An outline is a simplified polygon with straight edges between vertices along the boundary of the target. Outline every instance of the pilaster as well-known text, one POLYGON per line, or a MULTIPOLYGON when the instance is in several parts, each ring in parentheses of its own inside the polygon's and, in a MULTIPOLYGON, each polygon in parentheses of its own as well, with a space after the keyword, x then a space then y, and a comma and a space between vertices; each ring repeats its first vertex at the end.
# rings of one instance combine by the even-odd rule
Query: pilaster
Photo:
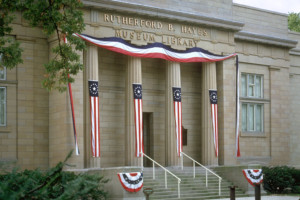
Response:
POLYGON ((213 127, 211 117, 211 109, 209 95, 209 89, 217 89, 216 70, 216 63, 214 62, 212 63, 203 63, 202 70, 202 138, 202 143, 202 160, 201 162, 205 165, 218 165, 218 159, 215 155, 215 152, 213 138, 213 127))
MULTIPOLYGON (((99 63, 98 58, 98 47, 94 45, 88 45, 86 55, 86 59, 87 79, 86 83, 90 80, 99 81, 98 67, 99 63)), ((85 146, 86 154, 87 167, 93 168, 96 167, 100 167, 100 158, 92 157, 91 144, 91 132, 90 123, 91 125, 90 116, 90 110, 89 105, 90 107, 88 88, 86 93, 87 98, 86 109, 86 118, 87 120, 86 125, 87 123, 86 130, 86 148, 85 146)), ((87 89, 88 85, 87 84, 86 87, 87 89)), ((100 134, 101 136, 101 132, 100 130, 100 134)))
POLYGON ((126 81, 126 100, 125 107, 126 105, 125 112, 125 126, 126 130, 125 149, 125 164, 129 166, 136 166, 140 165, 138 161, 139 161, 139 158, 135 157, 135 130, 134 111, 134 107, 133 88, 132 84, 137 83, 142 84, 142 71, 141 58, 135 57, 130 57, 129 55, 126 73, 127 74, 126 81))
POLYGON ((174 110, 173 97, 172 87, 181 87, 181 78, 180 67, 180 63, 175 62, 167 61, 166 72, 166 165, 169 166, 176 166, 180 164, 180 159, 178 156, 176 146, 175 120, 174 114, 174 110))

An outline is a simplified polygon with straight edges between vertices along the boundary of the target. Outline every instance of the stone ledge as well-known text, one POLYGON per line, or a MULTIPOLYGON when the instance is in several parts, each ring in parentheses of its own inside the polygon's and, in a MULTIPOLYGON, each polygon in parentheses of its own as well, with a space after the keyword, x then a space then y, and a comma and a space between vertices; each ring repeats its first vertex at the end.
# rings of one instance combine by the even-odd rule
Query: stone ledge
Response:
POLYGON ((298 41, 285 38, 281 38, 267 35, 260 34, 249 32, 243 31, 241 31, 235 34, 235 39, 238 40, 242 40, 247 41, 260 43, 267 44, 284 47, 291 48, 295 48, 298 42, 298 41))
POLYGON ((84 0, 83 3, 85 7, 92 7, 98 9, 110 10, 123 12, 130 13, 135 15, 139 14, 140 15, 155 17, 172 20, 180 22, 186 22, 199 24, 214 27, 225 29, 233 31, 240 31, 244 25, 244 23, 236 21, 206 16, 195 13, 182 12, 174 10, 164 9, 152 6, 146 6, 141 4, 133 3, 127 3, 117 0, 103 0, 100 2, 96 0, 84 0))
POLYGON ((295 49, 291 49, 289 53, 291 55, 293 55, 300 56, 300 49, 294 48, 295 49))

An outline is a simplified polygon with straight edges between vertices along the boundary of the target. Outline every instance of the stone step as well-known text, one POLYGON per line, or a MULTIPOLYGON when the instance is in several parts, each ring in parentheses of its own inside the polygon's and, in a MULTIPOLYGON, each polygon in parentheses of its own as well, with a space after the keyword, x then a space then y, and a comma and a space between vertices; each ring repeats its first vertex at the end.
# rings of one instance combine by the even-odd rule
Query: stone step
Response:
MULTIPOLYGON (((179 168, 171 168, 166 168, 169 170, 181 179, 180 189, 181 197, 180 199, 209 199, 220 198, 219 193, 219 178, 218 178, 212 174, 208 173, 207 179, 208 181, 208 187, 206 187, 206 172, 201 168, 196 168, 196 176, 197 177, 193 178, 193 168, 184 168, 184 172, 179 168)), ((144 168, 143 172, 144 178, 144 188, 149 187, 153 188, 154 192, 150 197, 150 199, 178 199, 178 180, 171 175, 167 173, 167 190, 165 187, 165 172, 161 169, 155 167, 155 179, 153 179, 153 168, 144 168)), ((224 198, 229 197, 229 189, 228 187, 232 185, 231 183, 223 179, 222 178, 221 185, 221 197, 224 198)), ((241 189, 237 188, 236 191, 236 196, 247 196, 241 189)))
MULTIPOLYGON (((181 196, 180 200, 203 200, 210 199, 229 198, 229 195, 223 196, 208 195, 206 196, 181 196)), ((150 199, 150 200, 154 200, 157 199, 162 200, 160 199, 169 200, 178 200, 178 195, 173 195, 161 197, 153 196, 151 194, 150 199)), ((248 197, 248 195, 236 195, 237 199, 239 197, 248 197)))

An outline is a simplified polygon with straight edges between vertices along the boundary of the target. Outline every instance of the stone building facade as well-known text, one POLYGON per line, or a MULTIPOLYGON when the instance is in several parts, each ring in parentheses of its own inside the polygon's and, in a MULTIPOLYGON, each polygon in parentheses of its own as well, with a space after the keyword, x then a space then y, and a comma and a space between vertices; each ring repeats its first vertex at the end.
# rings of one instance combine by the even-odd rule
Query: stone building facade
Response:
MULTIPOLYGON (((80 53, 85 69, 76 76, 72 85, 80 155, 71 157, 70 162, 78 168, 133 166, 139 166, 139 158, 134 157, 134 128, 132 83, 139 81, 143 84, 143 108, 145 147, 145 153, 164 166, 177 166, 179 163, 174 142, 174 134, 175 130, 171 88, 174 84, 182 88, 183 127, 186 132, 186 144, 182 147, 184 152, 205 165, 238 165, 256 163, 266 165, 285 165, 300 166, 299 127, 300 115, 300 87, 300 33, 290 32, 287 27, 287 15, 233 3, 229 0, 179 0, 113 0, 84 0, 84 18, 86 27, 83 33, 95 37, 119 37, 133 44, 141 46, 155 42, 163 43, 177 50, 184 50, 194 47, 200 47, 215 54, 226 55, 235 53, 239 56, 240 120, 240 143, 241 157, 235 157, 236 95, 236 71, 235 58, 209 63, 178 63, 155 58, 143 58, 131 57, 89 44, 86 51, 80 53), (101 150, 101 158, 92 158, 90 149, 89 102, 87 82, 90 79, 99 79, 101 150), (219 157, 215 157, 212 138, 212 127, 207 89, 218 89, 219 157)), ((50 167, 63 160, 69 151, 74 148, 73 131, 68 93, 48 92, 40 86, 44 73, 43 66, 51 57, 50 48, 55 45, 56 41, 45 37, 39 28, 30 28, 18 13, 13 25, 13 37, 21 42, 23 63, 12 70, 4 71, 5 76, 0 81, 4 119, 0 128, 0 161, 16 161, 23 168, 29 169, 50 167)))

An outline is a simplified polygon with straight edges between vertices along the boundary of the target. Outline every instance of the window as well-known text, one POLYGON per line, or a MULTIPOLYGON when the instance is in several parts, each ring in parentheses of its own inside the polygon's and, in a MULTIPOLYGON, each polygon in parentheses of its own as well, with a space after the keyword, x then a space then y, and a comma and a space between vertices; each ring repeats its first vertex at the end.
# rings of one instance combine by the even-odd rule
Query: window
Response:
POLYGON ((0 126, 6 126, 6 87, 0 87, 0 126))
POLYGON ((250 74, 242 74, 241 76, 242 88, 241 95, 242 97, 259 98, 263 98, 263 77, 262 75, 250 74))
POLYGON ((242 131, 247 132, 263 132, 263 111, 264 109, 263 104, 247 103, 242 103, 242 131))
POLYGON ((264 104, 260 102, 263 98, 263 75, 242 73, 241 76, 241 82, 242 86, 241 91, 241 97, 248 98, 252 98, 250 102, 246 102, 250 100, 246 99, 242 102, 242 131, 245 132, 262 132, 264 131, 263 126, 264 128, 264 104))
POLYGON ((0 65, 0 80, 6 80, 6 67, 1 67, 0 65))

